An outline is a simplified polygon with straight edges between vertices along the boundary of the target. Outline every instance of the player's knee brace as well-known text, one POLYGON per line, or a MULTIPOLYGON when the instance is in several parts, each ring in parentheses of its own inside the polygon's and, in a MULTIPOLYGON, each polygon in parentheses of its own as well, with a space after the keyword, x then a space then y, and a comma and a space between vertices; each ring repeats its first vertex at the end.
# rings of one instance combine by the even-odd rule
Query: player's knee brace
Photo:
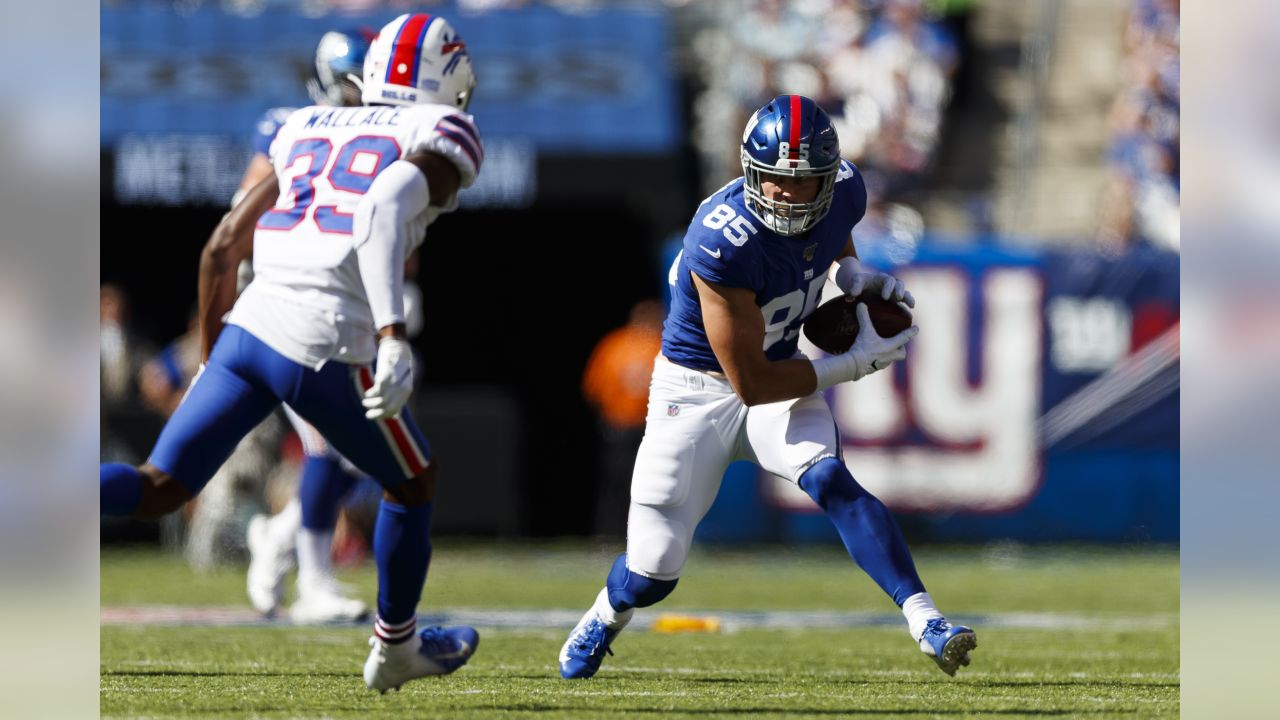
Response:
POLYGON ((629 570, 626 564, 626 553, 617 556, 606 582, 610 604, 615 610, 622 611, 638 607, 643 608, 657 603, 669 595, 676 586, 678 579, 660 580, 649 578, 629 570))
POLYGON ((803 473, 799 480, 799 486, 824 509, 833 501, 849 502, 870 494, 858 484, 845 465, 840 459, 832 457, 820 460, 803 473))

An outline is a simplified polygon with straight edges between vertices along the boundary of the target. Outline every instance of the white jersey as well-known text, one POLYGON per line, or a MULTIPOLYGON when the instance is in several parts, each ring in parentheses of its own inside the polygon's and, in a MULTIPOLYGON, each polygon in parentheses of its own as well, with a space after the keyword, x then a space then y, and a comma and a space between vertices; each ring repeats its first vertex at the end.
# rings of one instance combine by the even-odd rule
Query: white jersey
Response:
MULTIPOLYGON (((227 322, 243 327, 282 355, 315 369, 332 359, 358 364, 371 362, 375 353, 375 330, 352 241, 352 213, 377 174, 395 161, 424 150, 449 158, 459 170, 462 188, 472 185, 483 160, 483 147, 472 116, 451 106, 426 104, 407 107, 372 106, 349 108, 310 106, 295 111, 280 129, 270 147, 270 157, 281 187, 277 204, 259 219, 254 239, 253 279, 232 309, 227 322)), ((431 208, 416 217, 405 255, 422 243, 426 228, 440 213, 456 209, 456 196, 448 208, 431 208)))

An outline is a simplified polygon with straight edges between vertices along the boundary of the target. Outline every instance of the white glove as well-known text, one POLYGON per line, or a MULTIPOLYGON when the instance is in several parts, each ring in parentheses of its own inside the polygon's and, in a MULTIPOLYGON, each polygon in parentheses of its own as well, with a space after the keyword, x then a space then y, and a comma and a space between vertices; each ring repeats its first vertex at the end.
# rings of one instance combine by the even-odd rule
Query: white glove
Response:
POLYGON ((364 393, 362 403, 366 410, 365 417, 371 420, 380 420, 393 417, 399 413, 411 394, 413 383, 412 352, 409 342, 405 338, 390 336, 381 338, 378 347, 373 386, 364 393))
POLYGON ((915 307, 915 300, 911 293, 905 289, 905 285, 901 280, 885 273, 864 271, 858 259, 853 257, 844 257, 839 260, 833 280, 840 289, 851 297, 856 297, 867 291, 879 294, 881 298, 887 301, 903 302, 909 307, 915 307))
POLYGON ((905 345, 918 334, 918 327, 913 326, 890 338, 882 338, 874 329, 865 303, 858 303, 856 310, 859 326, 859 332, 853 345, 847 353, 853 357, 858 371, 852 379, 856 381, 860 378, 887 367, 896 361, 905 359, 906 355, 905 345))
POLYGON ((918 334, 918 327, 913 326, 890 338, 881 338, 872 325, 865 303, 858 303, 856 310, 859 326, 859 332, 852 347, 843 354, 812 361, 817 379, 817 390, 822 390, 847 381, 856 381, 872 373, 887 367, 896 361, 904 359, 906 355, 905 345, 918 334))

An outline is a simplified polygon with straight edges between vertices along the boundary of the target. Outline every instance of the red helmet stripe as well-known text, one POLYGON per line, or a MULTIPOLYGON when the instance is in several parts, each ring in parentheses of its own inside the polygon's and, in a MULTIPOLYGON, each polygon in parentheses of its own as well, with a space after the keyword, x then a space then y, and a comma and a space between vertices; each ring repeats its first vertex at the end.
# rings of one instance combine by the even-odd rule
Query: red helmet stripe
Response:
POLYGON ((415 14, 410 16, 402 26, 393 41, 392 55, 387 68, 386 83, 396 85, 411 86, 415 84, 413 79, 416 75, 422 33, 431 16, 427 14, 415 14))
POLYGON ((794 160, 799 160, 799 151, 801 132, 801 96, 797 95, 790 95, 790 122, 789 145, 789 159, 794 160))

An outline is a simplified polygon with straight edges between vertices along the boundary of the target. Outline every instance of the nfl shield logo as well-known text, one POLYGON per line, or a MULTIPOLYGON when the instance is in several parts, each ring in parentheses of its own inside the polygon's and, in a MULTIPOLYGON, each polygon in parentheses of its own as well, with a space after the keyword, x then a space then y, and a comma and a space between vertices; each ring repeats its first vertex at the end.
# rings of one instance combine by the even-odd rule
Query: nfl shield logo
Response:
POLYGON ((679 406, 675 404, 669 404, 667 410, 667 415, 673 417, 679 415, 679 406))
POLYGON ((816 242, 815 244, 809 246, 804 249, 803 255, 806 262, 811 262, 814 258, 818 246, 816 242))

